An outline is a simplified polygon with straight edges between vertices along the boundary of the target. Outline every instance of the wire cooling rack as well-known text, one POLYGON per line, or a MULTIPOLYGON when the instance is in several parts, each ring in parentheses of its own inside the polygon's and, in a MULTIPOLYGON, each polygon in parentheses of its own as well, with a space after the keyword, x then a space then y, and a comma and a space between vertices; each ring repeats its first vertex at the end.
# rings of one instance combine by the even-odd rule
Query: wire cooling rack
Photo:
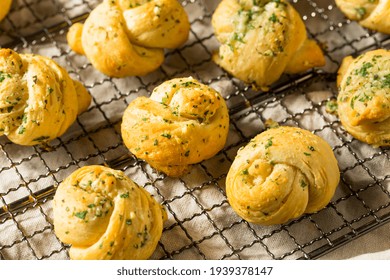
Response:
POLYGON ((122 79, 111 79, 96 71, 85 58, 71 52, 66 43, 65 34, 72 23, 85 20, 88 14, 100 1, 72 0, 14 0, 11 12, 0 24, 0 46, 11 48, 17 51, 41 54, 51 57, 68 70, 72 77, 81 81, 93 95, 93 102, 88 111, 79 116, 75 124, 61 137, 51 142, 49 146, 22 147, 12 143, 3 136, 0 141, 0 259, 68 259, 68 246, 59 241, 53 230, 51 202, 57 185, 73 171, 84 165, 103 164, 125 171, 127 175, 154 195, 168 209, 169 219, 165 225, 162 237, 152 258, 157 259, 315 259, 375 228, 390 220, 390 166, 389 149, 373 148, 354 139, 343 130, 337 117, 326 112, 326 103, 337 96, 335 74, 344 55, 355 55, 370 49, 390 47, 390 37, 369 31, 346 19, 332 1, 296 0, 291 2, 305 20, 309 35, 320 43, 326 55, 326 66, 297 76, 284 75, 267 93, 258 92, 231 77, 212 62, 211 55, 218 47, 211 25, 211 17, 218 1, 180 1, 190 16, 191 30, 189 41, 179 49, 167 51, 165 63, 155 72, 147 76, 122 79), (263 130, 266 122, 270 118, 282 125, 298 126, 312 131, 329 142, 339 162, 341 174, 341 182, 331 203, 319 213, 304 216, 282 225, 266 227, 251 224, 239 218, 230 208, 225 195, 225 177, 238 149, 263 130), (221 91, 230 109, 231 125, 228 140, 224 149, 213 158, 196 165, 189 174, 179 179, 169 178, 152 170, 148 165, 131 155, 123 144, 119 127, 123 111, 131 100, 140 95, 148 96, 152 89, 167 79, 190 75, 221 91))

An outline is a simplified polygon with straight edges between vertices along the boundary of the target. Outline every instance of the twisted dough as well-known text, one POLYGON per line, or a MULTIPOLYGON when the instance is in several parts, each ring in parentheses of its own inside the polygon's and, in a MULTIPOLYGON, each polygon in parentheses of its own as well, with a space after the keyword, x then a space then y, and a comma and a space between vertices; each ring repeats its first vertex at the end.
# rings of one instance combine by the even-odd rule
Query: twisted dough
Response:
POLYGON ((75 120, 78 114, 79 114, 88 108, 91 98, 86 89, 78 82, 71 79, 66 71, 51 59, 42 56, 30 54, 19 54, 9 49, 0 49, 0 135, 7 135, 12 142, 22 145, 33 145, 49 141, 62 135, 75 120))
POLYGON ((258 135, 239 151, 227 175, 226 186, 228 201, 237 214, 247 221, 265 225, 280 224, 306 213, 313 213, 325 207, 333 196, 339 181, 339 172, 337 162, 328 143, 321 138, 303 129, 292 127, 277 127, 268 130, 258 135))
POLYGON ((147 259, 152 255, 162 234, 163 223, 167 218, 165 210, 147 191, 137 185, 122 172, 107 167, 97 166, 85 166, 75 171, 59 185, 53 201, 54 223, 55 232, 61 241, 73 245, 69 251, 71 259, 83 260, 88 259, 147 259))
POLYGON ((315 41, 307 39, 306 29, 299 15, 289 3, 282 0, 278 1, 242 0, 222 0, 213 15, 212 22, 216 37, 221 44, 219 52, 214 54, 213 59, 219 65, 234 76, 246 82, 265 90, 284 73, 298 73, 313 67, 325 65, 325 60, 322 52, 315 41))
POLYGON ((350 56, 344 59, 338 72, 338 77, 337 82, 339 90, 338 102, 338 114, 342 124, 351 135, 362 141, 375 146, 390 146, 390 51, 381 49, 370 51, 354 59, 350 56))
POLYGON ((390 34, 390 0, 335 0, 336 4, 339 8, 349 19, 357 21, 363 26, 369 29, 375 30, 383 33, 390 34))
POLYGON ((1 4, 0 15, 0 21, 7 15, 10 9, 12 4, 12 0, 2 0, 0 4, 1 4))
POLYGON ((105 0, 92 11, 84 24, 77 23, 70 28, 67 38, 69 45, 75 52, 86 55, 96 69, 109 76, 120 77, 139 75, 144 75, 157 69, 162 63, 164 59, 164 48, 176 48, 185 42, 188 38, 190 26, 186 12, 180 4, 175 0, 105 0))
POLYGON ((190 77, 191 78, 178 78, 167 81, 155 88, 150 98, 139 97, 130 103, 124 114, 121 130, 124 143, 134 155, 146 161, 154 168, 165 173, 169 176, 178 177, 189 171, 190 165, 200 162, 213 156, 222 149, 226 141, 229 127, 229 119, 228 112, 225 102, 218 92, 190 77))

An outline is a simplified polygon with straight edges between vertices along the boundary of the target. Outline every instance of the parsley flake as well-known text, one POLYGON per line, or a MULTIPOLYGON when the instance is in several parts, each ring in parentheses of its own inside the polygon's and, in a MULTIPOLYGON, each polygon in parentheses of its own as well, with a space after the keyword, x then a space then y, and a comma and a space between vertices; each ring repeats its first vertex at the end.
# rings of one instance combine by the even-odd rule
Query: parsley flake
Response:
POLYGON ((89 211, 80 211, 82 212, 77 212, 73 215, 76 216, 76 217, 81 219, 84 220, 88 212, 89 211))
POLYGON ((273 145, 272 139, 274 138, 272 137, 268 139, 266 145, 265 144, 265 149, 267 149, 273 145))
POLYGON ((164 133, 160 135, 164 137, 170 139, 171 139, 171 134, 167 133, 164 133))
POLYGON ((122 198, 129 198, 129 192, 125 193, 124 193, 119 196, 122 198))

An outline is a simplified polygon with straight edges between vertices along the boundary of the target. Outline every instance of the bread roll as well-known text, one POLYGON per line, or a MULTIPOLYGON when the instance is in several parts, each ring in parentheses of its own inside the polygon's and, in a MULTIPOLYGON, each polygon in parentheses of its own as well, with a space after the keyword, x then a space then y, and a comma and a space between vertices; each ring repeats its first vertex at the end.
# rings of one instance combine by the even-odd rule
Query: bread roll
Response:
POLYGON ((61 241, 71 245, 69 252, 71 259, 79 260, 130 259, 148 259, 153 253, 162 234, 163 224, 167 217, 165 210, 147 191, 137 185, 122 172, 103 166, 94 165, 83 167, 75 171, 59 185, 53 200, 54 226, 55 233, 61 241))
POLYGON ((71 79, 66 70, 51 59, 42 56, 31 54, 19 54, 9 49, 0 49, 0 135, 6 135, 12 142, 22 145, 34 145, 44 143, 62 135, 73 123, 76 119, 77 115, 86 110, 90 104, 91 100, 91 96, 80 82, 71 79))
POLYGON ((339 93, 337 101, 339 118, 344 128, 357 139, 374 146, 390 146, 390 51, 382 49, 369 51, 354 59, 350 56, 344 58, 338 72, 337 85, 338 83, 339 93))
POLYGON ((155 70, 164 62, 164 48, 177 48, 188 39, 190 26, 186 12, 177 0, 105 0, 92 11, 84 24, 78 23, 72 25, 67 35, 68 44, 75 52, 86 55, 96 69, 111 77, 121 77, 141 75, 145 75, 155 70))
POLYGON ((213 56, 213 60, 220 66, 232 75, 245 82, 263 90, 268 90, 270 85, 277 81, 283 73, 297 73, 305 71, 313 67, 323 66, 325 62, 324 55, 316 42, 307 38, 306 29, 300 16, 292 6, 286 1, 222 0, 212 16, 212 22, 217 40, 221 43, 218 51, 213 56))
POLYGON ((333 196, 340 178, 337 161, 330 146, 326 141, 306 130, 298 128, 281 126, 267 130, 253 138, 247 145, 239 150, 227 175, 226 184, 226 190, 228 201, 237 214, 249 222, 265 225, 281 224, 298 217, 305 213, 313 213, 319 211, 327 205, 333 196))
POLYGON ((390 34, 390 0, 335 0, 336 4, 338 7, 349 19, 354 20, 359 22, 362 26, 372 30, 377 31, 388 34, 390 34))
POLYGON ((224 147, 229 129, 229 116, 225 102, 218 92, 194 79, 190 78, 178 78, 167 81, 155 88, 150 98, 139 97, 132 101, 125 111, 121 128, 123 141, 133 154, 149 163, 154 168, 172 177, 179 177, 189 171, 190 165, 200 162, 213 156, 224 147))

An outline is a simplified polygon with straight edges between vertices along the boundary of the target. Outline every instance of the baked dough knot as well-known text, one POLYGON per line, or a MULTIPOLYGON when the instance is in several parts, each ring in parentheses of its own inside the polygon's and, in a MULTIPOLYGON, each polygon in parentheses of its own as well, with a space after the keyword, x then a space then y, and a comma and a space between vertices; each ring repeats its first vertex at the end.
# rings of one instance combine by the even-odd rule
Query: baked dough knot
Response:
POLYGON ((326 141, 306 130, 298 128, 281 126, 267 130, 253 138, 247 145, 239 150, 227 175, 226 184, 227 197, 230 204, 237 214, 249 222, 265 225, 281 224, 298 217, 305 213, 312 213, 318 211, 326 206, 333 196, 339 181, 339 171, 337 161, 330 146, 326 141))
POLYGON ((390 0, 335 0, 336 4, 338 7, 349 19, 357 21, 362 26, 372 30, 377 31, 388 34, 390 34, 390 21, 389 17, 390 13, 390 0))
POLYGON ((83 260, 90 259, 98 260, 103 259, 147 259, 152 255, 162 234, 163 222, 168 218, 165 210, 146 190, 140 187, 130 179, 122 172, 103 166, 93 165, 83 167, 76 170, 59 185, 53 200, 54 228, 56 234, 61 241, 72 246, 69 251, 71 259, 83 260))
POLYGON ((0 135, 6 135, 12 142, 22 145, 34 145, 49 141, 62 135, 76 119, 77 115, 86 110, 91 102, 91 96, 80 82, 71 79, 66 70, 60 66, 50 58, 32 54, 19 54, 9 49, 0 49, 0 135))
POLYGON ((106 75, 113 77, 138 76, 152 72, 162 64, 164 59, 164 48, 177 48, 188 39, 190 26, 187 14, 184 9, 177 0, 105 0, 92 11, 84 24, 78 23, 72 25, 67 35, 68 44, 75 52, 86 55, 94 67, 106 75))
POLYGON ((0 17, 0 21, 4 19, 4 18, 8 13, 10 9, 12 4, 12 0, 5 0, 1 1, 0 17))
POLYGON ((273 0, 269 1, 259 0, 222 0, 212 16, 212 22, 217 40, 221 43, 219 50, 213 56, 213 60, 220 66, 235 77, 265 91, 269 90, 269 86, 280 78, 283 73, 293 74, 305 71, 311 68, 325 65, 325 60, 322 51, 315 41, 307 39, 307 34, 304 24, 296 10, 288 2, 281 0, 273 0))
POLYGON ((150 97, 139 97, 132 101, 124 112, 121 130, 124 143, 135 156, 146 161, 154 168, 172 177, 178 177, 188 172, 192 164, 198 163, 213 156, 224 147, 229 129, 229 116, 225 101, 218 92, 211 88, 190 77, 173 79, 163 83, 154 89, 150 97))
POLYGON ((339 91, 337 102, 338 104, 338 114, 341 122, 345 129, 352 135, 359 140, 375 146, 390 146, 390 50, 378 49, 377 50, 369 51, 355 58, 349 56, 344 58, 338 72, 337 82, 339 91))

